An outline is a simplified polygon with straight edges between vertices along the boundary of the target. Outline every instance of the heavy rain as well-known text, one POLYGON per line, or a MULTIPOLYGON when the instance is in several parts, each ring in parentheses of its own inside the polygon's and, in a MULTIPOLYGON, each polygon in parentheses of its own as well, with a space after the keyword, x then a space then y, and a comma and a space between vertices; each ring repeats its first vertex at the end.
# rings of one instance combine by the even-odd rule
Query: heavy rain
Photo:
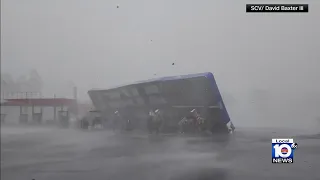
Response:
MULTIPOLYGON (((320 69, 320 26, 317 22, 320 15, 320 2, 309 0, 309 13, 259 13, 249 14, 245 12, 245 1, 197 1, 185 0, 172 1, 76 0, 63 1, 33 0, 1 0, 1 180, 54 180, 58 179, 81 180, 93 179, 102 180, 200 180, 297 179, 320 179, 320 129, 320 86, 319 81, 320 69), (272 138, 293 139, 298 146, 294 153, 293 164, 272 164, 272 138), (211 72, 217 86, 207 91, 201 84, 180 87, 180 92, 190 91, 189 96, 168 88, 178 84, 177 80, 186 75, 211 72), (178 124, 183 117, 187 119, 194 107, 198 113, 190 115, 191 119, 201 119, 223 125, 233 123, 236 128, 222 135, 213 133, 213 127, 190 125, 193 133, 187 133, 178 124), (149 83, 156 79, 157 94, 162 98, 163 106, 153 104, 150 95, 141 91, 139 83, 149 83), (135 95, 132 91, 125 93, 121 90, 131 87, 138 88, 137 93, 145 104, 128 108, 122 100, 135 95), (166 131, 156 126, 146 126, 149 111, 156 116, 159 107, 161 122, 170 122, 166 131), (120 88, 121 93, 115 107, 111 106, 112 98, 107 99, 105 93, 115 87, 120 88), (215 117, 197 106, 203 102, 207 106, 225 110, 215 117), (129 124, 113 126, 113 120, 119 112, 129 124), (172 85, 166 85, 168 78, 173 76, 172 85), (98 92, 96 97, 87 92, 98 92)), ((132 104, 140 104, 137 98, 132 104)))

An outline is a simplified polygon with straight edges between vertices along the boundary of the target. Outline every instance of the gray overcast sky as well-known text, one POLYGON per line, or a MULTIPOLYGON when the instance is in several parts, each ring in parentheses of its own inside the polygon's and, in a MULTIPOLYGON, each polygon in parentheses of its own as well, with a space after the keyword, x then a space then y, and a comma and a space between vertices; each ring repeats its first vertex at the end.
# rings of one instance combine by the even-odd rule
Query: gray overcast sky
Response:
MULTIPOLYGON (((93 87, 103 88, 136 80, 152 78, 155 73, 159 76, 209 71, 215 74, 220 88, 236 96, 251 89, 260 88, 272 91, 286 93, 292 96, 298 96, 302 93, 320 91, 319 79, 320 75, 319 67, 320 61, 320 2, 316 0, 302 1, 310 3, 310 12, 306 14, 245 14, 245 1, 191 0, 52 0, 1 0, 1 71, 10 73, 16 76, 25 72, 32 68, 36 68, 46 83, 46 91, 52 93, 60 90, 54 87, 71 80, 78 86, 83 99, 87 90, 93 87), (116 8, 119 3, 120 8, 116 8)), ((263 1, 269 3, 278 1, 263 1)))

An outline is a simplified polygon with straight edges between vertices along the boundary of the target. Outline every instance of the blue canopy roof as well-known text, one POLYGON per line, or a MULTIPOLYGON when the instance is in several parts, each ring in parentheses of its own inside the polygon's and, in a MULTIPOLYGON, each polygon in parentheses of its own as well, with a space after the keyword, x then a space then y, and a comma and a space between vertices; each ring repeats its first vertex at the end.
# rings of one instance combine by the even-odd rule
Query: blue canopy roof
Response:
MULTIPOLYGON (((186 75, 172 76, 156 78, 149 79, 147 80, 137 81, 133 83, 120 85, 113 87, 107 89, 113 89, 125 86, 134 85, 145 83, 155 82, 168 81, 173 80, 186 79, 190 78, 199 77, 213 78, 213 74, 210 72, 204 72, 206 73, 202 73, 190 74, 186 75)), ((91 89, 94 90, 106 90, 104 89, 91 89)))
MULTIPOLYGON (((217 102, 221 103, 223 113, 222 114, 222 118, 226 123, 230 121, 230 119, 229 115, 227 111, 224 103, 217 85, 214 77, 212 73, 210 72, 206 72, 204 73, 200 73, 184 75, 177 76, 173 76, 157 78, 147 79, 149 80, 138 81, 133 83, 122 85, 116 87, 110 88, 107 89, 110 90, 115 89, 117 88, 126 86, 135 85, 146 83, 155 82, 159 82, 175 80, 192 78, 199 77, 205 77, 209 79, 211 83, 212 88, 214 89, 213 94, 214 92, 217 102)), ((92 89, 92 91, 98 90, 96 91, 103 90, 107 90, 105 89, 92 89)), ((89 93, 91 91, 90 89, 89 93)))
POLYGON ((203 77, 208 77, 213 76, 211 72, 208 72, 204 73, 190 74, 186 75, 172 76, 158 78, 148 79, 150 80, 139 81, 135 83, 139 84, 137 83, 142 83, 161 81, 168 81, 172 80, 185 79, 191 78, 205 76, 203 77))

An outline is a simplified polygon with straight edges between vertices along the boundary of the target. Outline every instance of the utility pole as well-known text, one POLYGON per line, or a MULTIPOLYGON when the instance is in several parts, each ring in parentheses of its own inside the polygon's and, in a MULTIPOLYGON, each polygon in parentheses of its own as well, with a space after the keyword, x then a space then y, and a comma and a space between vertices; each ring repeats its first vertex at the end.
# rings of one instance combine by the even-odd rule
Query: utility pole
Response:
MULTIPOLYGON (((54 106, 54 121, 56 121, 56 106, 54 106)), ((54 93, 54 99, 56 99, 56 95, 54 93)))
POLYGON ((77 119, 78 117, 78 103, 77 99, 78 95, 77 87, 75 85, 73 88, 73 97, 75 101, 75 106, 74 104, 75 108, 74 106, 75 110, 75 115, 77 119))

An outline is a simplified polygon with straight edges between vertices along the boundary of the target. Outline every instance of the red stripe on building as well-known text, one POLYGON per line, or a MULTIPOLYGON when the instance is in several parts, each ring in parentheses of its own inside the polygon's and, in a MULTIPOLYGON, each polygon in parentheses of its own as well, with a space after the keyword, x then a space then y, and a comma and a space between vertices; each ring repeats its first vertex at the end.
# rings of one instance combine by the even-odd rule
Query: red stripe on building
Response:
POLYGON ((62 98, 42 98, 40 99, 6 99, 6 102, 1 103, 1 106, 51 106, 49 107, 58 106, 71 106, 76 104, 76 100, 72 99, 62 98))

